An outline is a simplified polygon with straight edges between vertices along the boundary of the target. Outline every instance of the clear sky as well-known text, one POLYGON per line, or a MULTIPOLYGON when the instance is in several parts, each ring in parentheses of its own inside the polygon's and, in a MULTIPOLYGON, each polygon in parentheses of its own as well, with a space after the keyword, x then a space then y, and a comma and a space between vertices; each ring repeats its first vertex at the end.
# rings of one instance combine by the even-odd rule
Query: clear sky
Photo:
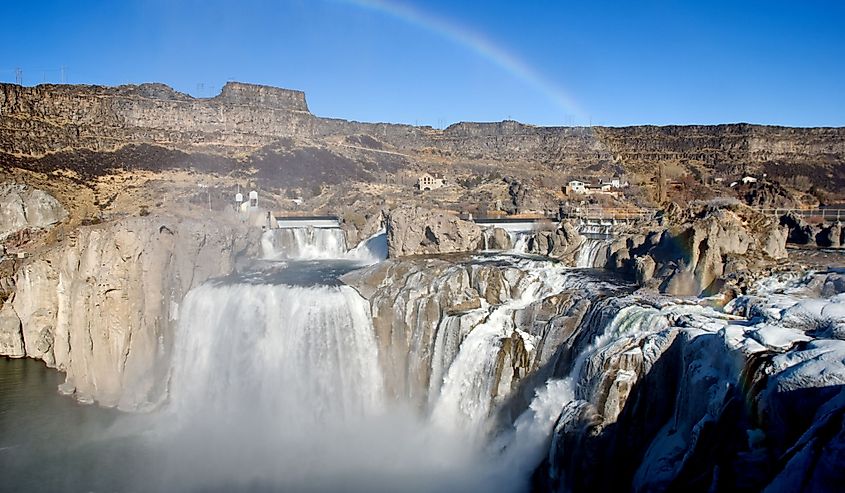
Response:
POLYGON ((680 1, 448 0, 208 0, 40 1, 4 1, 0 38, 0 80, 15 82, 15 68, 21 68, 25 85, 60 81, 63 65, 67 82, 111 85, 157 81, 197 96, 213 96, 228 79, 304 90, 313 113, 321 116, 442 126, 459 121, 496 121, 509 118, 541 125, 591 124, 614 125, 748 122, 801 126, 845 126, 845 2, 838 0, 747 1, 739 0, 680 1))

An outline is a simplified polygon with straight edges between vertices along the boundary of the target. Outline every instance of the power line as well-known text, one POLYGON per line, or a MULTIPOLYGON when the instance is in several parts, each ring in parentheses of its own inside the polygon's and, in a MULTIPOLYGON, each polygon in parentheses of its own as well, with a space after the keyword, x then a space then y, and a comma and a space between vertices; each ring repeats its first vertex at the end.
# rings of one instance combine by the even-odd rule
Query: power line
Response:
MULTIPOLYGON (((42 82, 47 82, 49 79, 56 80, 54 77, 58 76, 58 81, 62 84, 68 83, 68 68, 65 64, 57 68, 43 68, 27 69, 28 73, 33 72, 35 73, 42 72, 42 82)), ((0 74, 5 74, 14 72, 15 76, 15 83, 22 86, 24 82, 24 70, 20 66, 13 69, 0 69, 0 74)))

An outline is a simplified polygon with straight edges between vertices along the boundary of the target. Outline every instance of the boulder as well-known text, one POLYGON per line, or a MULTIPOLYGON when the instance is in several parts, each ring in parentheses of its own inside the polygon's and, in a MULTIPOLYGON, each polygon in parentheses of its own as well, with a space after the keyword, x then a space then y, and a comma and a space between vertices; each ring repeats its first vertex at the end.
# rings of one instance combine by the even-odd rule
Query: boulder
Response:
POLYGON ((780 224, 786 227, 788 231, 787 242, 799 245, 814 245, 816 237, 818 233, 817 228, 806 223, 803 218, 792 211, 780 217, 780 224))
POLYGON ((550 256, 561 260, 572 259, 584 243, 585 240, 576 227, 567 221, 561 222, 560 229, 555 230, 552 239, 552 246, 550 256))
POLYGON ((492 231, 489 235, 487 248, 494 250, 510 250, 513 246, 510 236, 506 230, 496 227, 492 231))
POLYGON ((673 216, 688 218, 683 222, 659 231, 651 231, 645 234, 636 231, 612 241, 608 267, 625 272, 642 285, 659 283, 662 291, 676 295, 696 295, 719 291, 728 278, 743 277, 749 270, 768 265, 773 261, 787 258, 786 243, 789 230, 788 226, 744 206, 733 204, 720 207, 708 203, 673 216))
POLYGON ((772 224, 771 226, 759 234, 758 238, 761 251, 773 259, 785 259, 788 255, 786 248, 787 241, 789 232, 788 228, 780 226, 776 224, 772 224))
POLYGON ((404 206, 388 213, 387 222, 388 256, 392 258, 415 255, 452 253, 476 251, 482 243, 482 229, 476 224, 462 219, 445 211, 425 209, 420 207, 404 206))
POLYGON ((560 224, 559 228, 552 231, 540 231, 535 234, 529 242, 528 251, 533 254, 554 258, 572 263, 582 245, 585 241, 584 237, 580 234, 575 226, 565 220, 560 224))
POLYGON ((839 248, 841 245, 841 239, 843 231, 841 222, 837 222, 823 227, 816 235, 816 244, 821 247, 832 248, 839 248))
POLYGON ((40 229, 47 228, 61 221, 68 216, 63 206, 51 195, 41 190, 25 185, 10 183, 0 185, 0 240, 16 232, 26 229, 40 229))
POLYGON ((653 258, 649 254, 641 257, 637 257, 635 260, 635 276, 638 284, 644 285, 653 278, 656 268, 656 264, 653 258))

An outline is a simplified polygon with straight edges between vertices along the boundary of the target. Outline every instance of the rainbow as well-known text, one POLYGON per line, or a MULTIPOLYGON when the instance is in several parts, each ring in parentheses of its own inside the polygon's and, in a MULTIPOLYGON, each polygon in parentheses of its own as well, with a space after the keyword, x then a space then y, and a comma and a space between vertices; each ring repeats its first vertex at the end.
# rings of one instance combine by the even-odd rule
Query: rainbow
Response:
POLYGON ((455 23, 419 10, 408 5, 386 0, 334 0, 337 2, 351 5, 394 18, 444 38, 473 52, 492 63, 544 96, 565 112, 565 116, 572 116, 577 120, 586 121, 585 113, 569 94, 526 63, 482 35, 455 23))

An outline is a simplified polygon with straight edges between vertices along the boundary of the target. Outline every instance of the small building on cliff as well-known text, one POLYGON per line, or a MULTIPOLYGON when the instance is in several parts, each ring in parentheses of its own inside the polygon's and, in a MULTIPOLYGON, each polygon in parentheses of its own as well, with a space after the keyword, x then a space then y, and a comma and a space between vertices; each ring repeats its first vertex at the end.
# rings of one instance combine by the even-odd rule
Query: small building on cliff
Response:
POLYGON ((445 186, 446 182, 445 178, 438 174, 423 173, 418 179, 418 187, 420 191, 427 190, 433 190, 441 188, 445 186))
POLYGON ((565 188, 565 194, 586 194, 586 183, 578 180, 572 180, 568 182, 565 188))

